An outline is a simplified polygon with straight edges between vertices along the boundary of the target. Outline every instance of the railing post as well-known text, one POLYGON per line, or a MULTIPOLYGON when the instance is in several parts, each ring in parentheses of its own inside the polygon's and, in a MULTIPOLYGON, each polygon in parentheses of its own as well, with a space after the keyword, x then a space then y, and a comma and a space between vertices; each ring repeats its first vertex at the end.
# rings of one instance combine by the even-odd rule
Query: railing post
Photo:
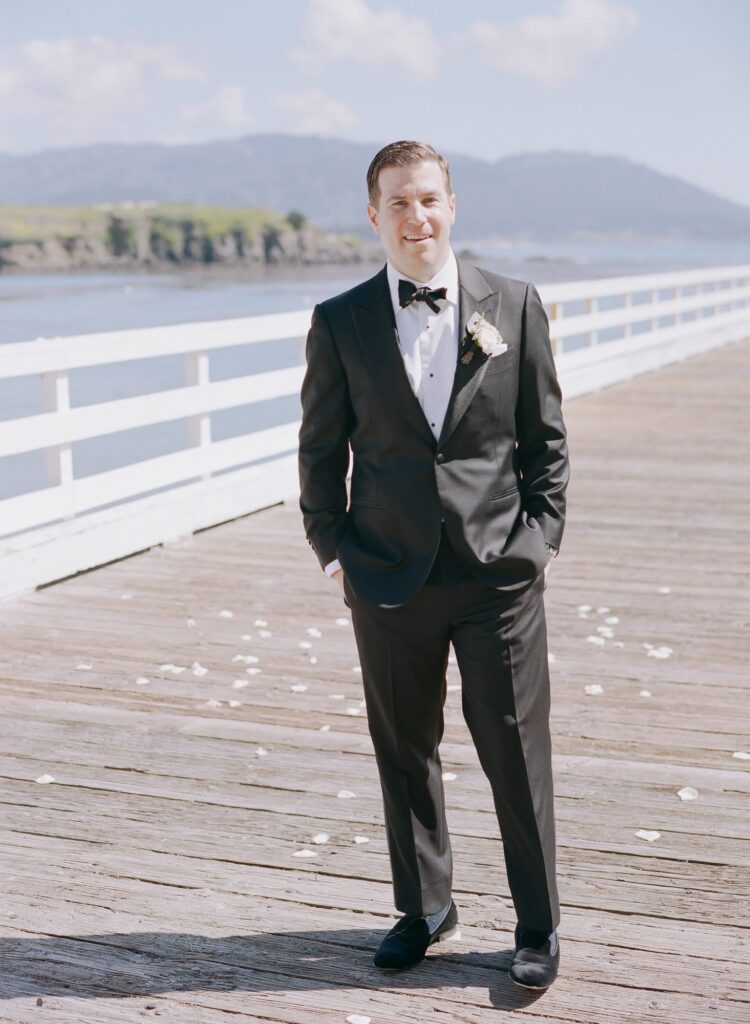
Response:
MULTIPOLYGON (((650 301, 652 305, 657 305, 661 301, 659 298, 659 289, 650 289, 650 301)), ((658 315, 650 320, 650 325, 651 331, 657 331, 659 326, 658 321, 658 315)))
MULTIPOLYGON (((555 326, 561 318, 561 303, 555 302, 551 304, 549 318, 551 327, 555 326)), ((553 356, 556 357, 561 354, 562 348, 561 339, 550 329, 551 341, 551 345, 553 356)))
MULTIPOLYGON (((46 479, 49 486, 59 486, 63 488, 69 507, 62 518, 67 521, 75 518, 72 497, 73 469, 71 444, 67 442, 59 445, 51 446, 45 449, 45 461, 46 479)), ((43 408, 45 413, 55 413, 62 416, 70 410, 69 374, 66 370, 43 373, 43 408)))
MULTIPOLYGON (((590 315, 595 314, 598 310, 598 298, 593 297, 586 300, 586 306, 587 314, 590 315)), ((589 345, 592 346, 596 345, 598 341, 598 330, 591 330, 589 333, 589 345)))
MULTIPOLYGON (((199 448, 201 456, 209 454, 211 443, 211 427, 210 412, 196 414, 188 418, 187 425, 187 446, 199 448)), ((188 385, 201 387, 209 385, 209 354, 203 350, 186 353, 187 365, 186 381, 188 385)), ((201 480, 209 480, 212 475, 210 468, 202 468, 199 475, 201 480)))
MULTIPOLYGON (((633 305, 631 292, 625 292, 623 296, 623 307, 626 309, 631 310, 633 305)), ((632 333, 632 321, 628 321, 624 324, 623 333, 623 337, 629 337, 632 333)))

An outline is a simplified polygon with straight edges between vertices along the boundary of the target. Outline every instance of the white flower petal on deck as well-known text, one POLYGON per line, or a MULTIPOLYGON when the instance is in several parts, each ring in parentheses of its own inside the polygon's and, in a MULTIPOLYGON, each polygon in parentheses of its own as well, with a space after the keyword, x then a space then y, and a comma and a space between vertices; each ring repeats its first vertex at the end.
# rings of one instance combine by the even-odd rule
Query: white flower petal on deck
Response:
POLYGON ((195 627, 197 624, 195 619, 191 617, 186 619, 186 625, 189 627, 195 627))
POLYGON ((49 784, 55 782, 55 778, 48 774, 44 774, 35 779, 36 783, 41 784, 49 784))
POLYGON ((612 638, 614 635, 614 631, 611 627, 604 625, 597 627, 597 633, 606 638, 612 638))
POLYGON ((369 843, 369 838, 365 836, 361 835, 354 835, 354 843, 359 845, 369 843))
POLYGON ((251 675, 255 675, 260 674, 262 670, 258 667, 252 667, 245 669, 246 674, 251 675))
POLYGON ((309 649, 313 647, 313 644, 309 641, 302 641, 298 643, 298 647, 304 649, 309 649))
POLYGON ((634 833, 636 837, 643 839, 648 842, 652 842, 660 838, 660 833, 657 831, 640 829, 634 833))
POLYGON ((624 647, 625 645, 623 641, 620 641, 617 640, 613 641, 613 646, 620 649, 624 647))
POLYGON ((124 593, 119 596, 121 596, 121 600, 132 600, 133 596, 134 596, 133 593, 124 593))
POLYGON ((584 692, 589 695, 596 695, 600 694, 604 692, 603 687, 597 683, 593 683, 584 686, 584 692))
POLYGON ((213 709, 218 708, 222 706, 222 702, 215 699, 211 699, 199 706, 208 709, 213 709))
POLYGON ((584 604, 577 606, 577 610, 584 613, 588 612, 592 610, 592 606, 588 604, 584 604))
POLYGON ((342 789, 337 794, 337 798, 344 799, 349 799, 355 797, 355 793, 350 790, 342 789))
POLYGON ((653 657, 659 659, 668 659, 674 651, 668 646, 659 646, 657 647, 651 647, 647 652, 647 656, 653 657))
POLYGON ((192 673, 196 676, 200 677, 204 676, 208 673, 208 669, 201 665, 199 662, 195 661, 192 666, 192 673))
POLYGON ((242 634, 242 637, 241 637, 243 641, 251 641, 253 638, 252 634, 242 634))
POLYGON ((320 727, 319 731, 326 732, 330 731, 331 726, 327 724, 320 727))
POLYGON ((605 640, 603 637, 596 635, 590 635, 586 637, 586 641, 595 645, 603 646, 605 644, 605 640))
POLYGON ((750 760, 750 752, 744 751, 735 751, 732 756, 736 759, 741 760, 750 760))
POLYGON ((610 612, 610 608, 606 606, 601 606, 596 609, 597 613, 598 614, 602 614, 606 615, 610 612))
POLYGON ((317 638, 322 637, 322 632, 316 627, 308 627, 305 632, 310 636, 317 638))
POLYGON ((339 617, 335 619, 335 624, 338 626, 345 626, 350 624, 350 620, 345 617, 339 617))
POLYGON ((354 1013, 349 1015, 346 1019, 346 1024, 371 1024, 371 1017, 363 1015, 354 1013))
POLYGON ((232 684, 232 688, 235 690, 243 689, 249 685, 249 680, 241 679, 235 679, 232 684))
POLYGON ((306 848, 294 852, 293 855, 294 857, 305 858, 317 857, 317 852, 306 848))
POLYGON ((263 619, 256 619, 254 623, 254 625, 260 627, 264 627, 268 625, 267 621, 263 619))
POLYGON ((657 591, 658 593, 663 594, 667 594, 671 593, 671 587, 667 586, 660 586, 657 591))
POLYGON ((327 843, 330 837, 327 833, 319 833, 312 837, 311 842, 315 844, 323 844, 327 843))
POLYGON ((76 665, 76 669, 81 670, 93 670, 93 664, 89 663, 80 663, 76 665))
POLYGON ((146 677, 140 676, 135 679, 135 684, 141 686, 150 685, 150 680, 146 677))
POLYGON ((652 695, 651 691, 647 689, 643 689, 639 691, 639 696, 646 698, 647 697, 651 697, 652 695))
POLYGON ((453 772, 449 771, 445 771, 441 774, 444 781, 453 781, 457 779, 457 774, 453 772))
POLYGON ((298 693, 304 692, 308 690, 307 684, 301 683, 297 683, 290 686, 290 691, 298 693))
POLYGON ((329 694, 329 699, 340 700, 346 699, 345 698, 345 694, 340 694, 336 693, 338 694, 329 694))
POLYGON ((231 619, 235 616, 232 611, 228 609, 223 609, 219 611, 219 617, 227 619, 231 619))
POLYGON ((315 665, 313 664, 317 664, 318 660, 316 656, 311 656, 309 659, 309 663, 315 665))
POLYGON ((268 755, 268 751, 260 745, 255 752, 257 757, 263 757, 268 755))
POLYGON ((609 616, 605 619, 605 623, 609 625, 614 625, 618 624, 620 620, 618 616, 609 616))
POLYGON ((180 674, 185 671, 185 667, 175 665, 170 663, 166 663, 159 666, 161 671, 170 672, 174 674, 180 674))
POLYGON ((588 613, 584 612, 580 612, 578 616, 581 619, 588 619, 589 617, 588 613))
POLYGON ((241 702, 236 700, 229 700, 227 705, 231 708, 237 708, 241 706, 241 702))
POLYGON ((361 708, 353 706, 346 708, 346 714, 354 716, 360 714, 361 708))
POLYGON ((259 637, 264 638, 268 638, 272 636, 272 632, 266 629, 260 629, 259 632, 259 637))
POLYGON ((549 665, 550 664, 554 664, 556 661, 556 656, 552 653, 548 652, 548 656, 547 656, 549 665))
POLYGON ((352 667, 351 671, 355 673, 361 673, 362 670, 360 665, 356 665, 352 667))
POLYGON ((698 792, 694 787, 686 786, 677 791, 677 795, 681 800, 686 801, 695 800, 698 796, 698 792))
POLYGON ((240 663, 255 664, 259 663, 259 658, 254 655, 248 655, 236 654, 232 660, 235 663, 242 662, 240 663))

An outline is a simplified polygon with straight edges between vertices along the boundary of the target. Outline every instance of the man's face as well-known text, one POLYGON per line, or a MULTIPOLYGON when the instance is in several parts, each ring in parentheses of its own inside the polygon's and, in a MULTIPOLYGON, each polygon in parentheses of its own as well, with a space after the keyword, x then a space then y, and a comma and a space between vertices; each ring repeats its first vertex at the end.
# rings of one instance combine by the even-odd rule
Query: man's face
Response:
POLYGON ((446 262, 449 250, 450 226, 455 220, 455 195, 447 193, 441 169, 435 160, 427 160, 407 167, 385 167, 379 173, 380 196, 377 207, 368 204, 367 211, 372 226, 381 239, 387 257, 402 274, 419 281, 428 281, 446 262))

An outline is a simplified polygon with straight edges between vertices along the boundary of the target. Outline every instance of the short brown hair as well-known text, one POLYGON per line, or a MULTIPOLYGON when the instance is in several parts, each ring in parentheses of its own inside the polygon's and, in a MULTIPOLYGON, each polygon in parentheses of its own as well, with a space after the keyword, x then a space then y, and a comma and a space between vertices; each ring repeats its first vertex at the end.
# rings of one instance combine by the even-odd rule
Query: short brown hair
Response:
POLYGON ((437 162, 442 172, 445 185, 448 196, 453 193, 449 166, 445 158, 430 145, 412 140, 402 140, 391 143, 380 149, 371 162, 367 172, 367 184, 369 203, 376 208, 380 198, 380 190, 378 182, 379 173, 384 168, 390 166, 404 167, 416 164, 426 160, 432 160, 437 162))

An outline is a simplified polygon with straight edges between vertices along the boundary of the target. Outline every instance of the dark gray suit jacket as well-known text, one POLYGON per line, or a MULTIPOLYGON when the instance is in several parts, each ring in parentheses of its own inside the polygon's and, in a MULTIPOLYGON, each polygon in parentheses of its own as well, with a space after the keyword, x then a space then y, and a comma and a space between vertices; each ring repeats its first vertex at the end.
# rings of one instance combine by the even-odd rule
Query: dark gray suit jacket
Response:
POLYGON ((415 594, 426 579, 439 544, 442 518, 457 555, 473 573, 496 589, 513 590, 527 585, 547 564, 545 541, 559 549, 564 526, 569 465, 560 391, 550 344, 547 318, 535 286, 498 275, 459 258, 459 357, 441 436, 436 440, 408 379, 399 344, 385 266, 368 280, 315 306, 306 345, 307 367, 301 390, 302 420, 299 435, 300 504, 305 532, 323 568, 337 556, 356 596, 371 603, 402 604, 415 594), (473 345, 465 324, 476 310, 499 330, 509 350, 491 358, 476 348, 471 362, 461 363, 460 355, 473 345), (349 444, 353 457, 350 505, 347 509, 346 478, 349 466, 349 444))

